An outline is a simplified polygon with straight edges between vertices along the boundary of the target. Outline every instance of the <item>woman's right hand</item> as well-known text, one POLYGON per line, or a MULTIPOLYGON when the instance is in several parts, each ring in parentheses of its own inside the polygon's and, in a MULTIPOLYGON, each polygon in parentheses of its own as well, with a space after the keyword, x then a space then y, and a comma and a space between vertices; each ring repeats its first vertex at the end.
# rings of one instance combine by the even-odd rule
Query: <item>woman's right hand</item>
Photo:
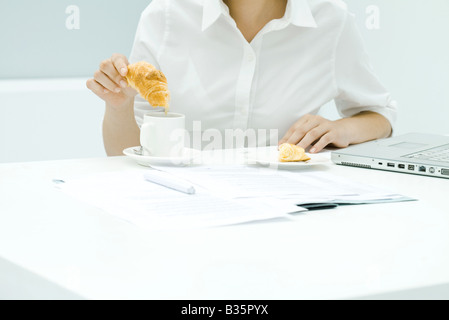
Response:
POLYGON ((99 69, 94 74, 94 78, 87 81, 86 86, 94 93, 109 105, 115 107, 119 107, 129 105, 129 101, 132 101, 138 92, 129 86, 125 77, 127 75, 129 62, 125 55, 115 54, 112 57, 101 62, 99 69))

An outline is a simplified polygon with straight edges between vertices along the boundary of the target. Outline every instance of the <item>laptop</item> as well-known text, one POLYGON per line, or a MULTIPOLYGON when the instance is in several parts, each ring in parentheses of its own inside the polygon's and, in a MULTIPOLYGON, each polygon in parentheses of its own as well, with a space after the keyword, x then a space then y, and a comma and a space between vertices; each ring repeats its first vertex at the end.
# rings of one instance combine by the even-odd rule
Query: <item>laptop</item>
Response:
POLYGON ((373 141, 357 145, 351 146, 347 148, 332 152, 331 158, 334 163, 341 165, 398 172, 428 176, 445 178, 449 178, 449 136, 425 134, 419 133, 411 133, 390 138, 373 141))

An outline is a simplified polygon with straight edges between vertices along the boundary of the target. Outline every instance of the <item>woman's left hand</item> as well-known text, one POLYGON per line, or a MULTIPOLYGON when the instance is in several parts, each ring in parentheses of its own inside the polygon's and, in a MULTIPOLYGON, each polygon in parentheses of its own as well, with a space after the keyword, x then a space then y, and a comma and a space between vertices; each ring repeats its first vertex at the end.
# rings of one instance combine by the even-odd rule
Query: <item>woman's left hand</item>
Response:
POLYGON ((320 116, 307 114, 298 120, 288 131, 278 144, 287 143, 296 144, 305 149, 311 146, 310 153, 318 153, 327 146, 331 144, 336 147, 342 148, 349 146, 350 142, 348 131, 344 124, 341 120, 333 121, 328 120, 320 116))

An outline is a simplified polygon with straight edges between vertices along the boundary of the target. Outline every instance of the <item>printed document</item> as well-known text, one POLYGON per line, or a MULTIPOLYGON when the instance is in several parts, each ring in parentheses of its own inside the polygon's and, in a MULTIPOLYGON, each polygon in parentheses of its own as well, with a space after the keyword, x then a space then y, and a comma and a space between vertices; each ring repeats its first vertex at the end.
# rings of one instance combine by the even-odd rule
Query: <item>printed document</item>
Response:
POLYGON ((81 201, 88 203, 120 218, 147 229, 155 230, 203 228, 235 224, 253 221, 278 218, 289 219, 288 213, 301 212, 306 210, 284 201, 274 199, 258 200, 244 199, 231 199, 212 194, 203 188, 196 188, 197 192, 192 195, 187 194, 158 185, 145 180, 144 175, 145 170, 106 173, 66 179, 64 183, 58 185, 64 192, 81 201))

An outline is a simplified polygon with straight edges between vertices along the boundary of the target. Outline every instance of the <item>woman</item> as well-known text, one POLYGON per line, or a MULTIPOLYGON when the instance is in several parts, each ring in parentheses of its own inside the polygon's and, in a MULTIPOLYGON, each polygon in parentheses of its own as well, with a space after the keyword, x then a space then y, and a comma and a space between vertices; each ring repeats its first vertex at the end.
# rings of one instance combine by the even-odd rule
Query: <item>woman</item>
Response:
MULTIPOLYGON (((396 111, 389 94, 376 78, 371 68, 353 17, 340 0, 154 0, 142 14, 130 59, 131 63, 144 60, 162 70, 168 79, 171 96, 171 111, 186 114, 188 127, 195 120, 201 120, 202 129, 278 129, 281 137, 279 143, 288 142, 310 149, 311 154, 319 152, 328 145, 341 147, 390 136, 396 111), (320 107, 334 98, 342 120, 330 121, 316 115, 320 107)), ((124 77, 127 73, 128 60, 124 55, 114 54, 111 58, 102 62, 99 69, 86 86, 107 103, 103 126, 104 142, 108 155, 120 155, 125 148, 140 145, 139 136, 143 114, 151 109, 126 83, 124 77)))

